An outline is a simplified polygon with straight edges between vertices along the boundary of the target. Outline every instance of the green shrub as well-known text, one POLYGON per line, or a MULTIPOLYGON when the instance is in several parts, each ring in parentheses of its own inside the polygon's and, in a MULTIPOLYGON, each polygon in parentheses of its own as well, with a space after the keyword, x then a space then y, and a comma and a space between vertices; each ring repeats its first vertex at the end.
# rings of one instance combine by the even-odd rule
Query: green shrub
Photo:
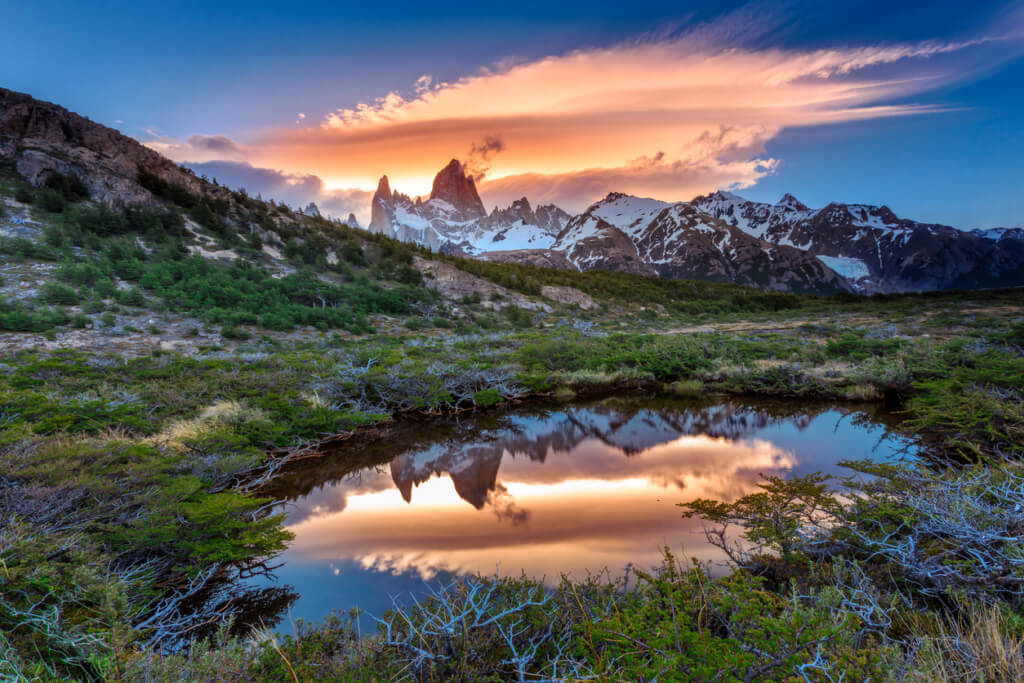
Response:
POLYGON ((147 307, 148 301, 140 289, 135 287, 124 290, 117 290, 114 294, 115 300, 122 305, 139 308, 147 307))
POLYGON ((362 246, 358 241, 352 240, 346 240, 341 247, 340 251, 340 255, 343 260, 353 265, 360 266, 366 266, 366 261, 362 246))
POLYGON ((87 245, 90 236, 107 237, 130 235, 141 235, 149 242, 163 244, 188 237, 189 232, 185 229, 184 220, 177 212, 141 206, 112 207, 102 203, 94 206, 83 206, 76 208, 67 222, 67 230, 74 243, 81 245, 87 245))
POLYGON ((60 279, 77 286, 92 286, 105 275, 103 272, 95 263, 87 262, 65 261, 61 265, 56 272, 56 276, 60 279))
POLYGON ((503 399, 499 391, 492 388, 488 388, 477 392, 473 396, 474 405, 482 407, 489 407, 501 402, 503 399))
POLYGON ((23 238, 14 238, 0 237, 0 254, 5 254, 20 259, 32 259, 48 261, 57 261, 60 257, 59 252, 51 246, 23 238))
POLYGON ((20 302, 12 302, 0 297, 0 330, 20 332, 45 332, 57 327, 65 325, 69 322, 69 317, 64 310, 55 308, 37 309, 20 302))
POLYGON ((45 188, 38 191, 35 198, 35 205, 44 211, 51 213, 62 213, 66 207, 67 201, 61 193, 55 190, 45 188))
POLYGON ((226 325, 221 328, 221 335, 226 339, 247 340, 251 338, 251 333, 244 329, 230 325, 226 325))
POLYGON ((533 318, 530 312, 513 305, 505 308, 504 312, 507 319, 511 324, 517 327, 528 327, 533 325, 533 318))
POLYGON ((58 193, 68 202, 74 202, 86 199, 90 196, 84 182, 78 176, 71 174, 66 175, 56 172, 49 174, 44 182, 44 187, 58 193))
POLYGON ((411 266, 405 264, 401 264, 396 268, 394 280, 407 285, 416 286, 422 283, 422 276, 419 270, 411 266))
POLYGON ((62 305, 76 305, 81 301, 81 297, 77 291, 59 282, 47 282, 40 287, 39 292, 39 299, 47 303, 62 305))
POLYGON ((54 223, 49 223, 43 226, 43 242, 50 247, 59 248, 66 247, 70 241, 61 226, 54 223))
POLYGON ((863 332, 858 333, 848 331, 843 333, 837 338, 831 339, 826 343, 825 350, 827 356, 833 358, 840 358, 858 361, 862 361, 874 356, 879 356, 891 354, 899 350, 906 343, 900 339, 868 339, 863 332))

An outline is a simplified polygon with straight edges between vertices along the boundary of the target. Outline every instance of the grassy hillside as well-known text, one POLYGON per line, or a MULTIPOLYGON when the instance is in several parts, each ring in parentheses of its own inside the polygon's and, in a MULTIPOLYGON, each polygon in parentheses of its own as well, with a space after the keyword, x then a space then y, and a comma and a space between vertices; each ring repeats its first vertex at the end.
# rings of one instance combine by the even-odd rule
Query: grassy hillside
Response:
POLYGON ((93 202, 70 176, 33 189, 8 167, 0 173, 0 290, 0 624, 0 677, 18 680, 594 680, 839 680, 1016 680, 1024 634, 1024 568, 1020 541, 1024 407, 1024 293, 1018 290, 867 298, 794 296, 719 284, 661 280, 604 272, 579 273, 454 259, 222 189, 198 195, 143 175, 136 180, 162 198, 156 205, 110 207, 93 202), (353 430, 364 438, 385 438, 392 421, 596 393, 628 391, 886 402, 909 418, 903 425, 927 459, 878 470, 854 497, 835 498, 822 480, 766 481, 762 493, 735 501, 677 501, 712 525, 729 525, 759 552, 737 553, 735 572, 723 578, 670 556, 631 592, 614 581, 567 581, 550 591, 532 581, 472 579, 427 601, 412 615, 385 617, 391 629, 361 635, 343 613, 279 641, 258 627, 246 605, 284 612, 293 597, 287 589, 253 591, 240 579, 268 570, 290 537, 258 485, 317 440, 353 430), (552 310, 526 310, 475 296, 446 301, 414 267, 416 257, 437 259, 538 302, 543 285, 571 286, 597 299, 594 311, 547 301, 552 310), (432 628, 437 614, 461 608, 483 593, 474 619, 457 620, 459 637, 432 628))

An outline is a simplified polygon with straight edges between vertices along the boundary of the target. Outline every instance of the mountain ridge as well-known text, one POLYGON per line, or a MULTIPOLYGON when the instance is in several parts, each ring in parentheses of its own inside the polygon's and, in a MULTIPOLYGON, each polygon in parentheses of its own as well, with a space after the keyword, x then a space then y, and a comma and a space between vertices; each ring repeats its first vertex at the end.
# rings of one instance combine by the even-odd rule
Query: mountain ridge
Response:
POLYGON ((846 273, 861 292, 872 293, 962 288, 967 289, 1024 284, 1024 231, 1004 231, 997 241, 984 232, 959 230, 950 226, 924 223, 898 217, 889 207, 833 202, 820 209, 810 209, 788 194, 774 205, 746 200, 731 192, 719 192, 695 197, 691 203, 704 213, 722 220, 754 236, 774 243, 794 246, 813 253, 822 260, 841 259, 857 271, 846 273))
MULTIPOLYGON (((727 282, 783 291, 825 293, 852 291, 867 293, 1024 285, 1024 227, 968 231, 901 218, 886 206, 834 202, 813 210, 788 193, 774 204, 749 201, 727 190, 699 196, 688 202, 668 202, 613 192, 575 216, 552 204, 533 207, 526 196, 488 214, 465 164, 454 158, 435 176, 429 198, 414 198, 393 189, 386 175, 381 178, 372 201, 369 231, 453 255, 577 270, 604 269, 653 276, 727 282)), ((160 192, 172 187, 210 203, 231 202, 235 192, 205 180, 128 136, 55 105, 0 87, 0 160, 6 160, 33 185, 40 186, 54 173, 80 178, 91 198, 114 203, 155 205, 160 192)), ((315 218, 320 212, 313 202, 300 212, 315 218)))
POLYGON ((374 197, 372 229, 440 251, 501 262, 516 262, 560 268, 617 270, 642 275, 727 282, 785 291, 827 293, 846 291, 873 293, 1024 285, 1024 229, 960 231, 949 226, 922 223, 898 217, 888 206, 835 202, 814 210, 788 192, 774 204, 752 202, 730 191, 719 191, 684 202, 670 202, 612 192, 574 217, 552 205, 533 210, 526 197, 481 219, 475 184, 455 158, 435 178, 434 188, 448 188, 443 195, 433 190, 427 202, 391 192, 385 175, 374 197))

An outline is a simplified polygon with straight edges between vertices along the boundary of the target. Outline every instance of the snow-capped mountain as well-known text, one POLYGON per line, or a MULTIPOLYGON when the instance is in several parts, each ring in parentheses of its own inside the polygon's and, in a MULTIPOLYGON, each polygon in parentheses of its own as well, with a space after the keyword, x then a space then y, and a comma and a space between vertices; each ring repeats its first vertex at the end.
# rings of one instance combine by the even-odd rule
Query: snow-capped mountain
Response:
POLYGON ((457 159, 453 159, 435 178, 430 196, 425 202, 391 190, 387 176, 382 177, 372 201, 370 230, 405 241, 421 244, 436 250, 477 256, 484 252, 548 248, 571 216, 553 204, 533 208, 525 197, 503 210, 496 208, 488 215, 478 194, 474 182, 457 159))
POLYGON ((600 269, 655 276, 727 282, 791 292, 835 293, 840 291, 889 292, 1024 285, 1024 228, 965 231, 899 218, 886 206, 835 203, 813 210, 788 193, 776 204, 753 202, 724 190, 677 204, 613 192, 575 217, 552 205, 533 208, 525 196, 505 209, 486 212, 474 182, 455 158, 435 178, 429 199, 413 198, 391 189, 387 176, 382 177, 373 199, 370 230, 442 251, 498 261, 583 270, 600 269))
POLYGON ((552 205, 533 208, 525 197, 503 210, 495 209, 488 215, 473 182, 459 161, 454 159, 435 177, 430 197, 424 201, 392 190, 386 175, 381 179, 373 199, 370 230, 403 240, 428 246, 436 250, 496 260, 523 262, 561 268, 617 270, 639 274, 730 282, 794 292, 833 292, 850 290, 846 281, 818 259, 792 247, 768 244, 725 222, 702 215, 690 205, 613 193, 575 217, 552 205))
POLYGON ((1024 240, 1024 226, 1011 228, 1002 227, 985 229, 978 229, 970 230, 972 234, 999 242, 1003 240, 1024 240))
POLYGON ((775 205, 749 201, 731 192, 720 192, 698 197, 689 202, 701 212, 722 220, 757 238, 781 245, 793 246, 816 255, 825 264, 851 281, 862 292, 888 292, 1018 285, 1024 284, 1024 242, 1019 231, 962 231, 948 226, 922 223, 897 217, 887 206, 832 203, 821 209, 810 209, 788 193, 775 205))
POLYGON ((814 256, 795 248, 763 241, 725 222, 701 213, 688 203, 669 203, 617 193, 612 193, 571 220, 550 249, 564 252, 569 261, 580 270, 599 268, 626 271, 672 278, 688 278, 741 284, 794 292, 832 292, 849 290, 847 282, 814 256))

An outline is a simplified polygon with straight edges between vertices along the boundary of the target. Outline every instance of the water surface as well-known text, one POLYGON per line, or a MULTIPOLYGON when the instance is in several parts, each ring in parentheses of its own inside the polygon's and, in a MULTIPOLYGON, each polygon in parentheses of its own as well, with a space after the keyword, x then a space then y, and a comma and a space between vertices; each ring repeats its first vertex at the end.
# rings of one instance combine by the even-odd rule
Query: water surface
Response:
POLYGON ((817 471, 846 476, 838 461, 862 458, 891 459, 909 448, 907 441, 888 432, 889 418, 877 410, 831 404, 819 406, 777 402, 726 402, 712 405, 674 400, 614 398, 592 403, 521 410, 432 425, 404 425, 395 437, 360 449, 343 451, 289 473, 272 493, 286 498, 287 527, 296 535, 277 574, 277 583, 293 585, 300 596, 291 608, 291 616, 317 620, 332 610, 357 606, 376 614, 390 606, 390 596, 421 592, 425 581, 471 572, 555 579, 563 573, 579 576, 605 569, 619 575, 628 564, 647 569, 657 563, 663 546, 703 560, 721 561, 721 553, 706 543, 699 520, 682 520, 677 503, 699 497, 729 500, 753 491, 762 474, 801 475, 817 471))

